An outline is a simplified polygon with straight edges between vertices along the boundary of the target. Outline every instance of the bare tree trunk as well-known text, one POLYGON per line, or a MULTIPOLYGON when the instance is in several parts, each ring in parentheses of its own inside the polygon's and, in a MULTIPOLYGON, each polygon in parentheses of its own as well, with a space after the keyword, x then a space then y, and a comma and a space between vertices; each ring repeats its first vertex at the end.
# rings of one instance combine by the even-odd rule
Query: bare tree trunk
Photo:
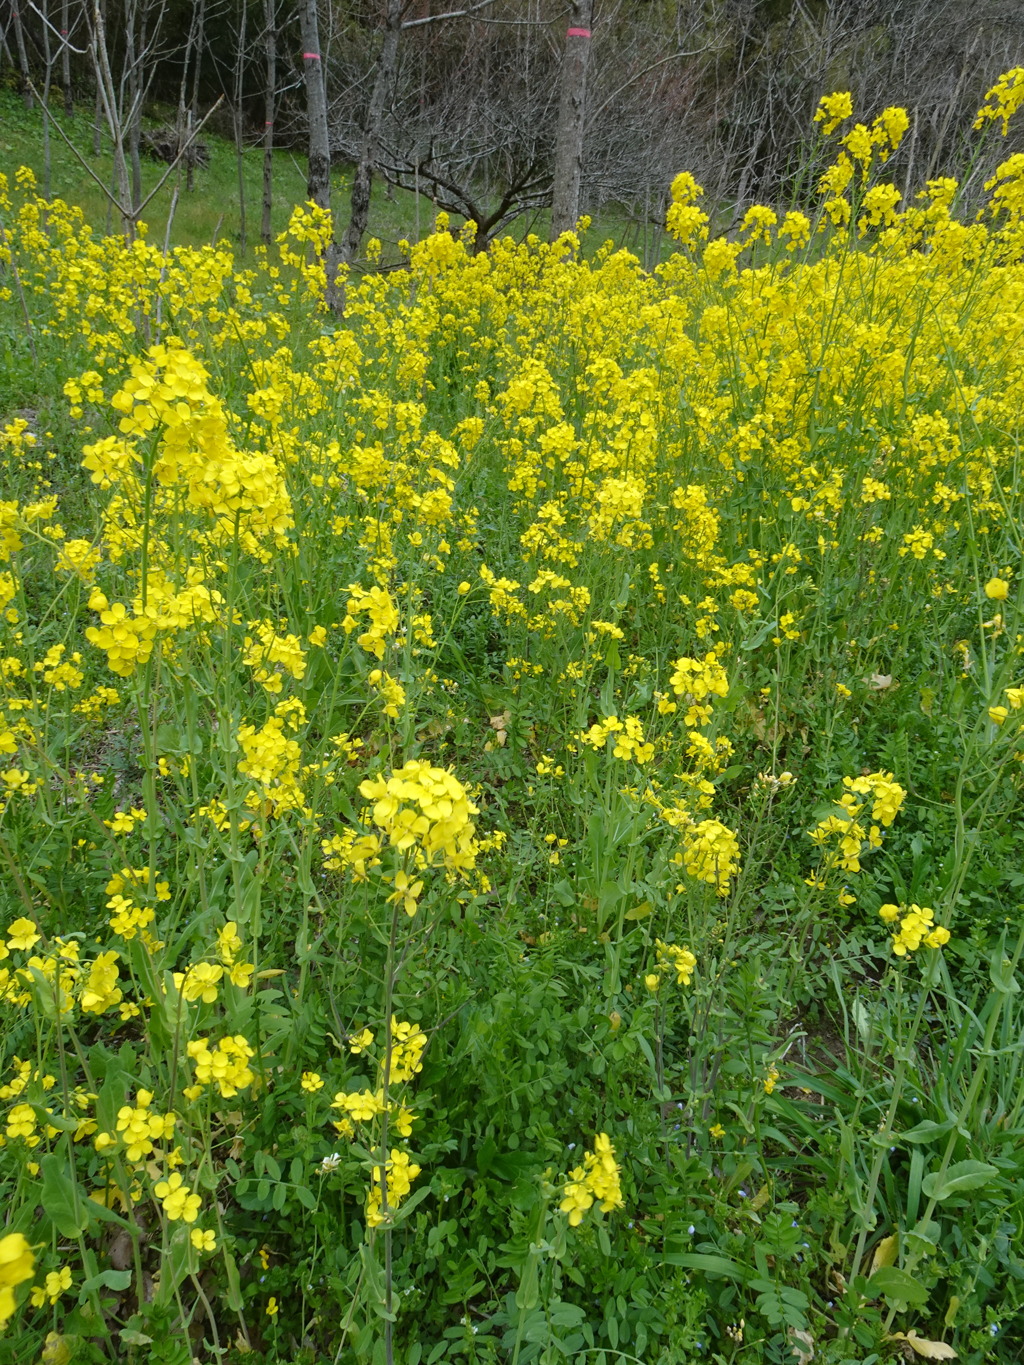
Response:
MULTIPOLYGON (((195 59, 192 77, 192 89, 187 123, 189 135, 198 121, 199 87, 201 66, 205 35, 205 0, 199 0, 194 19, 196 37, 195 42, 195 59)), ((194 157, 188 157, 186 165, 186 188, 188 192, 194 191, 194 173, 195 161, 194 157)))
POLYGON ((61 63, 61 79, 64 107, 64 111, 67 117, 71 117, 74 111, 71 82, 70 49, 70 41, 69 28, 70 23, 69 0, 62 0, 61 9, 61 35, 62 40, 61 63))
MULTIPOLYGON (((302 0, 300 15, 307 97, 307 110, 309 138, 307 191, 310 201, 330 214, 330 150, 327 117, 326 91, 320 44, 317 0, 302 0)), ((338 250, 333 234, 326 248, 324 261, 326 276, 326 299, 329 307, 338 308, 343 306, 336 285, 338 262, 338 250)))
POLYGON ((264 18, 265 28, 264 39, 266 63, 265 107, 261 238, 265 244, 270 245, 272 232, 271 221, 273 186, 273 130, 276 108, 276 59, 277 55, 276 10, 276 0, 264 0, 264 18))
POLYGON ((555 240, 563 233, 573 229, 579 216, 586 103, 587 75, 590 51, 593 0, 573 0, 563 60, 552 191, 551 239, 555 240))
POLYGON ((31 78, 25 43, 24 33, 19 10, 16 1, 12 8, 12 14, 16 48, 19 62, 19 88, 26 109, 31 109, 34 102, 29 83, 31 78))
POLYGON ((233 97, 233 116, 239 201, 240 225, 239 235, 240 253, 244 257, 247 247, 247 231, 244 168, 243 118, 242 101, 244 78, 245 51, 248 10, 247 0, 242 0, 239 34, 237 39, 233 97))
POLYGON ((403 6, 402 0, 387 0, 386 28, 364 123, 360 155, 352 184, 350 219, 342 247, 342 259, 349 263, 356 257, 368 223, 373 176, 379 155, 382 128, 388 99, 393 89, 398 58, 403 6))
POLYGON ((44 63, 44 77, 42 99, 44 164, 43 185, 43 198, 49 200, 52 196, 52 151, 51 146, 49 104, 53 63, 49 17, 49 0, 41 0, 40 12, 43 43, 44 63))
POLYGON ((145 46, 144 37, 137 31, 138 11, 136 0, 130 0, 125 9, 125 60, 128 100, 127 135, 128 153, 131 169, 132 204, 142 203, 142 179, 140 150, 143 79, 141 68, 141 53, 145 46))
MULTIPOLYGON (((92 152, 95 157, 100 157, 102 150, 102 126, 104 107, 98 62, 96 58, 95 47, 91 45, 90 50, 93 59, 95 92, 93 133, 92 152)), ((96 10, 97 22, 102 23, 105 17, 105 0, 96 0, 96 10)), ((86 15, 86 27, 89 28, 88 15, 86 15)), ((95 43, 95 33, 92 41, 95 43)))
POLYGON ((94 0, 92 41, 91 48, 95 77, 112 142, 114 195, 122 218, 123 227, 128 240, 135 240, 134 208, 124 142, 124 129, 118 108, 117 93, 110 66, 106 37, 105 20, 101 0, 94 0))
POLYGON ((326 95, 322 59, 319 48, 319 30, 317 0, 302 0, 300 15, 307 100, 308 134, 309 138, 307 188, 309 199, 323 210, 330 211, 330 153, 328 132, 326 95))

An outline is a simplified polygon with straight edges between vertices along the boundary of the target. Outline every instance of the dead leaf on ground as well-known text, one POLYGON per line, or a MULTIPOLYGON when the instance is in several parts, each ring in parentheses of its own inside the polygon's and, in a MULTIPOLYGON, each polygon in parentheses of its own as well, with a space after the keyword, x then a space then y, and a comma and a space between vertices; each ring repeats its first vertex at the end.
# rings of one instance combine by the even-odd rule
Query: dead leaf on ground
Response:
POLYGON ((881 1240, 875 1250, 872 1261, 869 1275, 873 1274, 878 1269, 894 1265, 898 1252, 898 1235, 894 1234, 881 1240))
POLYGON ((891 1334, 887 1339, 894 1341, 902 1341, 908 1344, 916 1355, 930 1360, 954 1360, 958 1359, 956 1351, 946 1343, 920 1338, 913 1329, 908 1334, 900 1333, 891 1334))
POLYGON ((814 1343, 812 1335, 805 1331, 790 1328, 788 1333, 795 1365, 808 1365, 814 1359, 814 1343))

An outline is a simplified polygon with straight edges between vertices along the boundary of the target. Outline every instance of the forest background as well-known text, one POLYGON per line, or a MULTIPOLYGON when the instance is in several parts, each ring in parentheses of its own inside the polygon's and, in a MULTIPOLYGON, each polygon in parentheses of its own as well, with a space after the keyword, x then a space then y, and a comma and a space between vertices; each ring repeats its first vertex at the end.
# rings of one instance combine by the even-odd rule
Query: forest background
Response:
MULTIPOLYGON (((331 199, 324 164, 335 167, 334 209, 345 260, 356 260, 367 230, 396 242, 392 212, 369 224, 370 181, 414 195, 409 225, 427 227, 437 208, 475 221, 478 246, 514 222, 547 230, 554 183, 563 188, 553 227, 561 232, 581 214, 604 215, 656 259, 670 180, 682 165, 693 173, 727 228, 754 202, 794 202, 811 187, 818 165, 809 120, 822 90, 849 89, 863 109, 898 103, 912 114, 912 132, 895 156, 890 172, 907 192, 964 162, 978 94, 1015 61, 1024 27, 1024 8, 1013 0, 981 0, 967 13, 955 0, 702 0, 698 3, 616 3, 482 0, 430 6, 429 0, 383 4, 280 3, 276 0, 102 0, 40 0, 21 7, 6 0, 0 14, 8 79, 29 105, 37 97, 69 114, 76 100, 93 116, 77 137, 95 155, 112 125, 123 144, 124 168, 114 167, 112 192, 128 217, 144 203, 143 168, 147 153, 166 157, 189 143, 200 123, 235 143, 239 244, 270 238, 273 148, 294 153, 306 162, 309 198, 326 207, 331 199), (262 152, 266 162, 262 189, 255 192, 241 166, 262 152), (162 134, 144 137, 143 114, 157 110, 162 134), (99 31, 105 55, 100 63, 91 38, 99 31)), ((194 187, 199 144, 187 156, 187 191, 194 187)), ((979 163, 964 188, 978 190, 987 172, 979 163)))

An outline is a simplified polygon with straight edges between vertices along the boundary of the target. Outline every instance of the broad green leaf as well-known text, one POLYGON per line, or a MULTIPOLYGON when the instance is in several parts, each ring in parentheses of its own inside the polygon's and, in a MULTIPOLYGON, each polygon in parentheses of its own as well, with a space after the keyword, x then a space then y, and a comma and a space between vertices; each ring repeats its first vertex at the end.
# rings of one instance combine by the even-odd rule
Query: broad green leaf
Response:
POLYGON ((954 1126, 955 1120, 951 1119, 940 1123, 930 1120, 924 1120, 900 1136, 901 1141, 912 1143, 928 1143, 948 1133, 954 1126))
POLYGON ((924 1305, 928 1300, 929 1292, 919 1281, 907 1272, 892 1266, 881 1268, 873 1273, 868 1282, 868 1293, 873 1296, 881 1294, 891 1301, 896 1300, 915 1305, 924 1305))
POLYGON ((84 1296, 92 1293, 97 1288, 104 1287, 117 1292, 123 1292, 130 1287, 132 1279, 132 1270, 119 1271, 111 1269, 106 1269, 83 1282, 80 1293, 84 1296))
POLYGON ((89 1211, 59 1156, 51 1153, 43 1156, 40 1163, 42 1176, 41 1201, 44 1211, 62 1237, 77 1239, 88 1225, 89 1211))
POLYGON ((1019 993, 1020 989, 1019 983, 1015 979, 1012 961, 1003 957, 998 951, 993 954, 990 964, 990 980, 996 991, 1005 994, 1019 993))
POLYGON ((928 1175, 923 1182, 923 1192, 927 1198, 942 1201, 956 1194, 962 1194, 979 1189, 991 1182, 999 1173, 996 1167, 988 1163, 971 1160, 966 1160, 950 1166, 943 1176, 938 1171, 928 1175))
POLYGON ((142 1346, 152 1344, 153 1338, 144 1333, 132 1328, 124 1328, 118 1334, 121 1340, 127 1345, 142 1346))

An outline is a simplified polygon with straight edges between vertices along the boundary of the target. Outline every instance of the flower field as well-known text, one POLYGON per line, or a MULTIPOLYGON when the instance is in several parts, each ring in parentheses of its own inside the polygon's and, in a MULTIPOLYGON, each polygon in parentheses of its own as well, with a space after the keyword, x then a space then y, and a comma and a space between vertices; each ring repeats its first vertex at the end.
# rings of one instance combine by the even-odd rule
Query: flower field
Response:
MULTIPOLYGON (((713 238, 692 177, 676 178, 667 223, 678 250, 650 275, 625 251, 503 240, 480 254, 442 219, 401 270, 342 279, 343 309, 327 309, 321 259, 331 226, 309 205, 251 268, 224 246, 171 249, 96 235, 68 205, 41 201, 26 171, 0 182, 0 462, 0 1030, 1 1360, 15 1362, 594 1363, 1018 1361, 1024 1337, 1024 1020, 1016 974, 1024 945, 1021 790, 1024 755, 1024 155, 1000 161, 978 212, 945 177, 905 204, 885 171, 909 124, 901 109, 858 124, 848 95, 824 98, 816 121, 834 156, 807 211, 752 208, 729 238, 713 238)), ((1024 94, 1021 69, 989 91, 976 136, 997 143, 1024 94)))

